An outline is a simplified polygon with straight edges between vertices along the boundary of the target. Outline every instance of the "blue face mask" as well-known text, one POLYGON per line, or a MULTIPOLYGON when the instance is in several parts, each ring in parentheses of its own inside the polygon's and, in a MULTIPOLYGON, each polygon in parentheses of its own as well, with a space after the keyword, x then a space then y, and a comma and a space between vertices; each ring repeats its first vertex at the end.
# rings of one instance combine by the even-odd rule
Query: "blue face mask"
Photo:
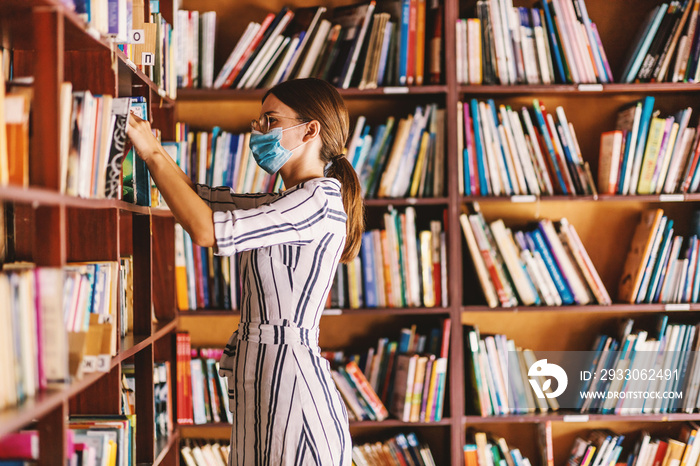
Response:
POLYGON ((275 174, 288 161, 291 156, 293 151, 305 144, 305 142, 290 150, 285 148, 281 145, 281 140, 283 132, 306 124, 305 122, 288 128, 276 128, 272 129, 266 133, 262 133, 256 130, 252 130, 249 146, 256 162, 263 170, 270 174, 275 174))

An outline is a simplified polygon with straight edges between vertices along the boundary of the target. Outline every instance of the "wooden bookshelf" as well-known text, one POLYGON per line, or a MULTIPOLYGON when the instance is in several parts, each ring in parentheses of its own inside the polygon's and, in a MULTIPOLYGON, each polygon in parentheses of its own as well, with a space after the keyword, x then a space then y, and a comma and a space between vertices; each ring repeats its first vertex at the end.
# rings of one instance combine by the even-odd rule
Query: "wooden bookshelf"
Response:
MULTIPOLYGON (((652 425, 657 430, 688 420, 700 420, 700 413, 629 416, 589 415, 550 413, 541 415, 488 417, 465 415, 464 360, 460 323, 477 323, 490 333, 514 333, 517 345, 521 336, 532 335, 523 344, 542 350, 566 349, 565 340, 576 341, 577 329, 582 328, 578 348, 588 350, 597 331, 614 327, 619 320, 629 317, 650 319, 661 313, 686 321, 700 318, 700 305, 624 304, 615 300, 611 306, 514 307, 490 309, 484 303, 459 223, 459 215, 464 205, 477 201, 488 220, 502 218, 516 226, 540 218, 558 219, 565 215, 576 227, 611 296, 616 297, 617 283, 639 212, 648 207, 661 207, 687 232, 689 212, 697 208, 698 194, 634 196, 603 195, 591 196, 530 196, 496 197, 463 196, 458 192, 457 151, 457 102, 473 98, 484 100, 493 97, 497 104, 510 103, 515 107, 530 105, 533 98, 538 98, 550 109, 562 104, 575 128, 585 160, 589 162, 595 179, 600 133, 614 128, 616 113, 620 107, 645 95, 654 95, 664 113, 689 105, 700 112, 700 87, 695 83, 591 84, 519 85, 459 85, 456 80, 454 30, 451 26, 458 18, 473 17, 476 0, 445 0, 444 21, 444 85, 404 90, 405 94, 386 94, 381 88, 372 91, 340 90, 348 105, 352 122, 360 114, 402 115, 407 107, 434 101, 447 110, 447 197, 435 199, 370 199, 365 201, 368 219, 375 219, 388 206, 417 205, 447 209, 449 307, 444 309, 385 309, 331 310, 324 313, 320 330, 350 345, 359 345, 342 334, 347 317, 365 329, 379 319, 387 319, 397 328, 408 318, 421 315, 448 314, 452 321, 448 397, 444 421, 430 425, 428 429, 449 429, 449 465, 464 465, 462 449, 467 428, 494 427, 515 437, 508 442, 537 444, 539 437, 533 425, 552 421, 556 465, 565 462, 573 437, 565 427, 575 424, 585 430, 586 422, 628 431, 652 425), (568 329, 564 336, 548 337, 562 325, 568 329)), ((258 108, 264 90, 179 90, 176 118, 199 128, 211 127, 215 123, 234 131, 243 131, 258 108), (234 109, 246 116, 233 116, 234 109)), ((614 77, 619 76, 630 42, 647 11, 660 2, 647 0, 633 4, 600 0, 587 0, 588 13, 598 26, 614 77)), ((247 23, 261 16, 259 12, 278 11, 282 4, 254 0, 245 9, 219 0, 186 0, 181 8, 204 11, 212 8, 229 27, 217 33, 217 49, 215 72, 219 69, 247 23)), ((187 327, 193 337, 207 328, 207 321, 220 313, 204 310, 198 316, 186 317, 192 324, 187 327)), ((380 423, 364 423, 377 429, 390 431, 391 420, 380 423)), ((197 427, 183 427, 183 437, 196 436, 197 427)), ((333 0, 323 3, 330 8, 353 2, 333 0)), ((533 463, 541 459, 534 445, 530 458, 533 463)), ((292 2, 291 8, 309 6, 305 2, 292 2)), ((533 6, 535 1, 522 1, 516 6, 533 6)))
MULTIPOLYGON (((117 341, 117 351, 105 372, 90 373, 70 383, 54 386, 16 407, 0 411, 0 437, 20 429, 34 428, 39 431, 39 465, 65 465, 67 417, 74 414, 120 415, 122 363, 129 362, 135 365, 137 419, 136 464, 178 464, 178 430, 155 446, 153 371, 154 361, 171 361, 173 381, 175 364, 172 335, 178 326, 173 279, 168 278, 174 267, 172 242, 174 219, 168 209, 143 207, 116 200, 79 198, 60 194, 58 170, 59 158, 59 85, 65 81, 72 82, 74 91, 87 90, 94 94, 108 94, 114 97, 142 95, 153 112, 153 126, 169 136, 174 130, 174 100, 167 96, 108 39, 97 34, 74 12, 65 8, 60 0, 0 1, 0 27, 6 52, 12 49, 14 78, 32 77, 34 93, 30 147, 30 187, 0 186, 0 206, 13 213, 13 255, 7 259, 33 262, 38 267, 59 267, 78 261, 119 261, 122 255, 134 257, 134 314, 133 331, 117 341)), ((172 23, 173 6, 162 0, 163 14, 172 23)))

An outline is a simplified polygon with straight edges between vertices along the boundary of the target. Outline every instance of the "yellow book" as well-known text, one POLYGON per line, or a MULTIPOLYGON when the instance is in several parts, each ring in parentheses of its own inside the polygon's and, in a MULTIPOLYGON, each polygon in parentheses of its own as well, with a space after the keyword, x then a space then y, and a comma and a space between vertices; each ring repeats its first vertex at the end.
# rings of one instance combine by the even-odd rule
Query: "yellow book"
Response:
POLYGON ((189 310, 189 301, 187 283, 187 275, 184 240, 184 231, 182 227, 179 223, 176 223, 175 228, 175 273, 176 287, 178 310, 189 310))
POLYGON ((422 421, 426 422, 430 422, 434 419, 431 415, 433 411, 432 407, 435 402, 437 394, 437 386, 438 372, 436 369, 437 363, 437 359, 433 364, 433 368, 430 374, 430 381, 428 390, 428 394, 426 404, 426 408, 424 418, 422 421))
POLYGON ((109 454, 108 465, 111 466, 116 466, 117 462, 117 443, 113 440, 109 440, 109 454))
POLYGON ((411 407, 409 419, 410 422, 419 422, 420 418, 419 419, 424 384, 426 373, 426 369, 428 360, 428 356, 420 356, 417 361, 412 393, 411 407))
MULTIPOLYGON (((679 129, 679 123, 674 122, 671 128, 662 164, 658 178, 653 180, 652 190, 657 194, 660 194, 664 186, 674 149, 679 129)), ((677 141, 678 144, 681 144, 681 141, 677 141)))
POLYGON ((589 466, 594 456, 595 450, 596 452, 596 447, 592 445, 590 445, 586 451, 584 457, 580 466, 589 466))
POLYGON ((243 187, 245 181, 246 175, 246 170, 248 165, 248 161, 250 153, 249 147, 250 133, 246 133, 244 139, 241 156, 238 162, 238 177, 235 183, 232 187, 235 191, 240 193, 244 192, 243 187))
MULTIPOLYGON (((680 464, 680 466, 686 466, 691 453, 693 444, 689 443, 684 450, 682 458, 680 464)), ((694 439, 693 443, 698 440, 696 437, 697 433, 697 429, 691 429, 689 438, 694 439)))
POLYGON ((667 450, 662 463, 662 466, 677 466, 680 464, 686 445, 685 443, 674 439, 669 438, 667 450))
POLYGON ((639 183, 637 189, 637 194, 651 194, 651 185, 664 133, 666 129, 667 120, 663 118, 653 117, 650 126, 649 133, 642 161, 642 166, 639 178, 639 183))
POLYGON ((421 140, 419 153, 414 170, 412 182, 409 194, 411 198, 417 196, 423 171, 427 169, 425 162, 427 155, 429 144, 429 133, 424 132, 421 140))
POLYGON ((359 281, 358 270, 361 265, 359 263, 358 265, 359 257, 358 255, 355 259, 347 264, 349 290, 348 290, 350 309, 357 309, 360 307, 359 294, 359 288, 361 285, 359 281))

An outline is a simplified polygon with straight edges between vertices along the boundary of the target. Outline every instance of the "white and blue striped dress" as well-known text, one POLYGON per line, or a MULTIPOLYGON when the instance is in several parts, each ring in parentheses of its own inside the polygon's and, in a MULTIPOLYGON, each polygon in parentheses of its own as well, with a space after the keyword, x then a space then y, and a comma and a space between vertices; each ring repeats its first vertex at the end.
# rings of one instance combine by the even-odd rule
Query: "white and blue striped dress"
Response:
POLYGON ((233 423, 229 465, 351 465, 351 442, 346 409, 332 378, 328 361, 321 357, 318 342, 319 321, 345 244, 347 216, 344 211, 339 182, 332 178, 317 178, 298 185, 280 194, 232 195, 229 187, 213 188, 196 184, 197 193, 212 207, 218 255, 238 255, 241 284, 241 319, 237 330, 230 338, 220 363, 220 373, 227 378, 233 423))

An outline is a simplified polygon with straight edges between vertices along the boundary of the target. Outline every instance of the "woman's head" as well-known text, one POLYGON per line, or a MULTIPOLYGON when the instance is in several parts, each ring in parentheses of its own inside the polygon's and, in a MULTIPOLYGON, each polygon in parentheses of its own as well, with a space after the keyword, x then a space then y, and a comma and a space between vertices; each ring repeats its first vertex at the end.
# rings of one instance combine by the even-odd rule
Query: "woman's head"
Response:
MULTIPOLYGON (((350 163, 344 155, 344 150, 349 134, 349 120, 348 113, 342 98, 334 87, 326 81, 312 78, 284 81, 269 90, 263 98, 263 107, 270 106, 281 107, 273 100, 266 105, 266 101, 271 95, 295 114, 289 115, 280 115, 290 119, 280 124, 285 128, 290 128, 287 132, 300 131, 302 135, 296 142, 312 144, 318 146, 319 162, 324 166, 328 165, 326 175, 340 180, 344 207, 348 216, 346 245, 341 258, 342 263, 354 258, 359 251, 361 243, 361 235, 364 229, 364 209, 358 177, 350 163), (290 129, 301 123, 309 124, 290 129)), ((308 154, 316 151, 304 151, 308 154)))

